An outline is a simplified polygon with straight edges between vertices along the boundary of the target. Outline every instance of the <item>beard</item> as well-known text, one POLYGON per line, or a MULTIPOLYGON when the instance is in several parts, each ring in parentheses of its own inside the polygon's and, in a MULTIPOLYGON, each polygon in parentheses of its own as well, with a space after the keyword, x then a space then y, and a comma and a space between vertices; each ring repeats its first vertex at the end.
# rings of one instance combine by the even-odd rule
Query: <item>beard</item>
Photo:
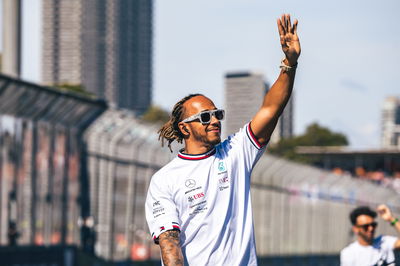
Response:
POLYGON ((205 144, 211 148, 220 143, 221 141, 221 137, 219 136, 214 138, 210 140, 207 136, 208 135, 202 135, 195 131, 192 131, 193 137, 195 141, 200 142, 205 144))
POLYGON ((359 232, 359 236, 365 241, 368 243, 372 243, 374 238, 374 232, 370 235, 366 233, 362 232, 359 232))

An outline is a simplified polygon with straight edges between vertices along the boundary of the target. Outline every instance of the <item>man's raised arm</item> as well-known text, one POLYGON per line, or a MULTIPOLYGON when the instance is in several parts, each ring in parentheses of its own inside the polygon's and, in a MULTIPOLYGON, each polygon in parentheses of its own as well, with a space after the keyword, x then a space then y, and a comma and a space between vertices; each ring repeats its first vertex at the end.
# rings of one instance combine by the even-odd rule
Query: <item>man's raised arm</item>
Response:
POLYGON ((277 21, 281 44, 285 57, 281 65, 281 70, 280 75, 267 94, 265 95, 263 103, 260 109, 253 118, 251 122, 251 128, 260 143, 263 144, 268 142, 278 121, 279 117, 283 111, 290 97, 292 91, 297 63, 297 60, 301 51, 299 39, 297 33, 298 20, 295 20, 292 26, 289 14, 285 14, 279 19, 277 21))
MULTIPOLYGON (((391 210, 385 205, 383 204, 378 206, 377 211, 381 218, 386 221, 390 223, 396 230, 399 237, 400 235, 400 223, 398 219, 393 216, 391 210)), ((400 238, 398 238, 394 245, 394 249, 399 250, 400 250, 400 238)))
POLYGON ((170 230, 160 234, 159 239, 159 243, 161 251, 162 259, 165 266, 177 266, 184 265, 184 261, 180 245, 180 232, 177 230, 170 230))

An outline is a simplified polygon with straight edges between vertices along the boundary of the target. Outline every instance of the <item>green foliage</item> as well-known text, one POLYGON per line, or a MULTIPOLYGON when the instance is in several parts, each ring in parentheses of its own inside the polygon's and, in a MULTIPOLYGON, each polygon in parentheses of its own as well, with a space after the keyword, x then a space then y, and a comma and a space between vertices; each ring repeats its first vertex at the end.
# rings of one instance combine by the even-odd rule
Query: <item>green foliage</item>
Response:
POLYGON ((303 155, 296 153, 296 147, 301 146, 346 146, 349 144, 346 136, 340 133, 336 133, 331 131, 327 128, 321 126, 316 123, 313 123, 307 127, 306 132, 302 135, 291 138, 286 139, 282 139, 276 144, 271 146, 268 150, 273 154, 292 160, 305 163, 312 163, 312 159, 303 155))
POLYGON ((153 106, 153 105, 149 107, 147 111, 143 114, 142 119, 143 120, 147 122, 154 123, 166 123, 169 119, 170 118, 169 113, 160 107, 158 106, 153 106))
POLYGON ((52 86, 61 90, 75 93, 80 94, 87 97, 95 97, 95 95, 89 92, 87 92, 81 84, 73 84, 64 83, 60 84, 55 84, 52 86))

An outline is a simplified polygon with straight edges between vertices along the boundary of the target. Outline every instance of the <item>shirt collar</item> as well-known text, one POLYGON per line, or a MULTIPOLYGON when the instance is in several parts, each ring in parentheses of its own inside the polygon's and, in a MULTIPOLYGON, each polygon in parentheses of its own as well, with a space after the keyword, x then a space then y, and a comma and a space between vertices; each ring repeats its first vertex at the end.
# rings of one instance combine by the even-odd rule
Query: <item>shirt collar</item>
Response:
POLYGON ((183 153, 183 149, 179 151, 178 156, 179 158, 187 160, 200 160, 205 159, 215 154, 216 150, 216 148, 215 147, 205 153, 199 154, 189 154, 183 153))

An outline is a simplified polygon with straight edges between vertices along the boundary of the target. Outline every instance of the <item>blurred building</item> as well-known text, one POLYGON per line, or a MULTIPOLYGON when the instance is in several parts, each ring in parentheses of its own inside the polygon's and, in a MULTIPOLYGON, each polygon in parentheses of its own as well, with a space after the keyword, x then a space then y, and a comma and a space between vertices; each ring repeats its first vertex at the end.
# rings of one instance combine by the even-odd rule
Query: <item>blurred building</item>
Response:
MULTIPOLYGON (((246 123, 250 121, 262 105, 264 95, 268 92, 270 88, 269 84, 265 80, 264 75, 260 73, 248 72, 231 72, 226 74, 225 79, 225 98, 226 120, 223 127, 224 137, 236 132, 246 123)), ((274 132, 269 143, 276 143, 282 138, 287 138, 293 136, 293 96, 292 96, 279 120, 274 132)))
POLYGON ((60 84, 82 85, 85 90, 113 103, 118 107, 125 108, 141 113, 145 111, 151 103, 152 77, 152 30, 153 0, 138 0, 130 1, 116 0, 45 0, 43 4, 43 63, 42 72, 43 83, 47 85, 60 84))
POLYGON ((7 75, 15 77, 19 77, 21 73, 21 0, 3 0, 2 15, 3 24, 2 38, 2 42, 3 48, 1 62, 1 72, 7 75))
POLYGON ((400 97, 387 97, 384 102, 382 110, 381 127, 381 144, 383 148, 396 149, 400 149, 400 97))

